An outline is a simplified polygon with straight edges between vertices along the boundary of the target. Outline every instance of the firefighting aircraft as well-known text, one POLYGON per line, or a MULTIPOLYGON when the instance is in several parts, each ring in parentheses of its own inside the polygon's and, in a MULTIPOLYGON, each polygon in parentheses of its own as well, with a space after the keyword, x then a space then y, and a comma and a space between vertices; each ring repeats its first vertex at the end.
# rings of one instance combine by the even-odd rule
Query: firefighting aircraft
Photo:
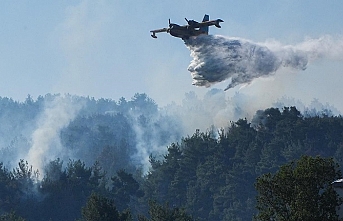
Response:
POLYGON ((183 40, 187 40, 188 39, 192 36, 197 36, 203 34, 208 35, 209 26, 216 26, 217 28, 221 28, 220 24, 219 23, 224 21, 220 19, 213 20, 209 21, 209 15, 205 14, 204 18, 203 18, 202 22, 198 22, 193 20, 188 20, 186 17, 185 19, 189 25, 185 25, 181 26, 177 24, 171 23, 169 18, 169 28, 164 28, 150 31, 153 38, 157 38, 156 33, 165 32, 166 32, 175 37, 182 38, 183 40))

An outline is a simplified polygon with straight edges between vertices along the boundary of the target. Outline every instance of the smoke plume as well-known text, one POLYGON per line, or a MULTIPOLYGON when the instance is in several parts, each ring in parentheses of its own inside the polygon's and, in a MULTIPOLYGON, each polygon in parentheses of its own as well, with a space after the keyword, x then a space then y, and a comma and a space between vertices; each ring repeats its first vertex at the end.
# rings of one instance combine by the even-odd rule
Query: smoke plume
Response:
POLYGON ((186 46, 190 49, 193 59, 188 68, 192 76, 194 85, 208 87, 216 83, 229 79, 231 79, 231 83, 224 89, 227 90, 241 84, 247 84, 251 82, 256 78, 265 77, 272 75, 281 67, 285 67, 297 70, 305 70, 309 62, 313 61, 320 58, 326 58, 333 59, 338 58, 343 55, 343 40, 335 40, 329 36, 318 39, 309 39, 302 43, 294 46, 288 45, 284 46, 277 42, 257 43, 238 38, 228 38, 221 36, 203 35, 185 41, 186 46))
POLYGON ((37 128, 33 131, 32 136, 32 145, 28 152, 27 156, 25 157, 32 165, 34 170, 42 171, 44 164, 45 163, 55 159, 56 157, 60 157, 68 154, 62 146, 60 142, 60 132, 63 127, 67 126, 69 122, 73 119, 81 108, 81 105, 73 103, 69 97, 65 97, 57 96, 51 101, 46 101, 45 108, 37 123, 37 128))

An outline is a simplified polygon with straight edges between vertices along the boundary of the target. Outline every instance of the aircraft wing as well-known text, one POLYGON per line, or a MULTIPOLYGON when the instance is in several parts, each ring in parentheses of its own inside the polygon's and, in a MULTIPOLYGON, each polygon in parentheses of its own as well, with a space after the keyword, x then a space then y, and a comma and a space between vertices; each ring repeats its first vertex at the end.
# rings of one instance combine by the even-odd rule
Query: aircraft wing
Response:
POLYGON ((151 36, 151 37, 156 38, 158 37, 154 34, 162 32, 168 32, 169 30, 169 28, 161 28, 163 29, 158 29, 150 31, 152 33, 151 36))
POLYGON ((161 28, 163 29, 158 29, 150 31, 151 33, 155 33, 166 32, 168 31, 168 28, 161 28))

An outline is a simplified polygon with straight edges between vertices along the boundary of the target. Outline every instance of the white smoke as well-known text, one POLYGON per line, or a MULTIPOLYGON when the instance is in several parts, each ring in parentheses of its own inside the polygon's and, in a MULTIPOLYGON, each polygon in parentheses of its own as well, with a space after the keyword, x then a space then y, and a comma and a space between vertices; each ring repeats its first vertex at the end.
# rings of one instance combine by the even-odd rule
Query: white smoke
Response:
POLYGON ((148 172, 151 166, 150 161, 150 156, 153 156, 160 160, 162 156, 166 154, 167 149, 166 147, 172 143, 178 141, 179 137, 178 138, 179 134, 175 132, 175 128, 181 131, 180 125, 174 122, 174 120, 164 118, 163 114, 161 112, 151 115, 146 118, 142 113, 142 115, 136 112, 131 110, 130 113, 131 125, 135 133, 136 148, 136 152, 131 157, 133 161, 137 168, 140 168, 142 173, 145 174, 148 172), (162 135, 168 131, 168 136, 162 135))
POLYGON ((256 78, 265 77, 272 75, 279 69, 283 67, 291 68, 297 70, 305 70, 309 62, 322 58, 337 59, 343 55, 343 39, 334 39, 330 36, 326 36, 318 39, 308 39, 302 43, 294 46, 290 45, 283 45, 277 42, 255 43, 248 40, 237 38, 229 38, 221 36, 203 35, 185 41, 186 46, 190 49, 193 59, 188 68, 192 76, 194 85, 208 87, 216 83, 229 79, 231 79, 231 83, 227 86, 225 90, 229 89, 241 84, 248 84, 256 78))
POLYGON ((37 122, 37 128, 33 131, 31 139, 32 139, 32 145, 28 152, 27 156, 24 158, 32 165, 34 170, 38 169, 41 173, 43 167, 45 163, 55 159, 57 157, 63 156, 67 156, 66 150, 62 146, 60 142, 60 133, 61 129, 68 125, 68 124, 76 115, 80 109, 81 109, 82 105, 73 103, 70 97, 55 96, 53 100, 49 101, 45 101, 45 108, 43 112, 37 122))

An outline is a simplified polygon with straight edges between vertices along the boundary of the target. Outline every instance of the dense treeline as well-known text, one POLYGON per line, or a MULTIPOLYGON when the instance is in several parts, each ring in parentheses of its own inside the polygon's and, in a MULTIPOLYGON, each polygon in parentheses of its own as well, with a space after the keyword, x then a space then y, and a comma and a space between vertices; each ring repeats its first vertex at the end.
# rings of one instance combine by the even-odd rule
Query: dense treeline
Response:
POLYGON ((257 177, 270 172, 275 173, 281 166, 303 155, 314 156, 333 157, 342 167, 343 161, 343 117, 324 114, 316 116, 304 116, 294 107, 286 107, 282 109, 272 108, 257 112, 251 122, 246 119, 240 119, 218 131, 213 128, 205 132, 198 130, 191 136, 180 138, 182 133, 178 121, 170 116, 160 114, 156 104, 144 94, 137 94, 130 102, 122 98, 119 102, 69 96, 69 99, 83 103, 78 115, 65 127, 60 132, 59 136, 61 144, 66 152, 71 152, 70 159, 56 158, 46 164, 43 171, 37 171, 24 159, 19 161, 13 170, 8 165, 9 160, 14 161, 16 151, 27 151, 31 145, 27 130, 34 128, 34 120, 25 120, 39 118, 46 102, 55 98, 51 94, 33 101, 30 97, 22 104, 5 98, 0 99, 0 114, 4 126, 9 122, 7 118, 12 117, 11 128, 7 131, 5 126, 0 127, 0 132, 7 137, 2 143, 11 142, 1 149, 0 163, 0 213, 4 216, 16 216, 31 220, 70 220, 81 219, 93 215, 87 212, 87 208, 99 209, 98 205, 90 202, 98 202, 114 211, 112 215, 127 219, 154 220, 150 217, 160 212, 172 217, 180 217, 180 220, 190 220, 194 218, 198 220, 251 220, 256 212, 256 191, 254 187, 257 177), (162 147, 169 142, 167 151, 161 159, 158 151, 145 153, 144 157, 150 154, 150 170, 144 174, 142 159, 139 150, 150 150, 150 146, 162 147), (20 130, 24 125, 28 125, 26 131, 20 130), (171 137, 175 142, 170 142, 171 137), (6 108, 12 108, 12 112, 6 108))
POLYGON ((272 108, 261 111, 255 117, 251 123, 244 119, 233 122, 226 131, 221 131, 217 134, 215 130, 203 133, 197 132, 192 136, 183 139, 181 143, 171 144, 163 161, 151 159, 152 169, 144 181, 145 197, 151 197, 161 203, 166 201, 178 207, 185 207, 189 213, 200 220, 251 220, 255 212, 255 204, 256 191, 253 187, 257 177, 263 174, 276 172, 280 166, 300 157, 301 155, 329 157, 334 157, 342 167, 343 119, 339 117, 325 116, 305 117, 294 107, 281 109, 272 108))

